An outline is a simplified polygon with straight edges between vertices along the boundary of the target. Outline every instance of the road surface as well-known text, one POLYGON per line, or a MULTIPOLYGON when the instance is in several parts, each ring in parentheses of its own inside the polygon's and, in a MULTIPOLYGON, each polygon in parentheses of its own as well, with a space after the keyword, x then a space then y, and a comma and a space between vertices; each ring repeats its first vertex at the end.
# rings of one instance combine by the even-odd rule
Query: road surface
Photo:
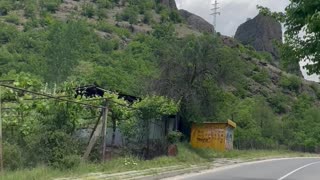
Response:
POLYGON ((269 160, 257 162, 240 164, 232 166, 210 170, 206 172, 196 174, 192 174, 179 177, 171 179, 188 180, 320 180, 320 158, 295 158, 293 159, 287 159, 269 160))

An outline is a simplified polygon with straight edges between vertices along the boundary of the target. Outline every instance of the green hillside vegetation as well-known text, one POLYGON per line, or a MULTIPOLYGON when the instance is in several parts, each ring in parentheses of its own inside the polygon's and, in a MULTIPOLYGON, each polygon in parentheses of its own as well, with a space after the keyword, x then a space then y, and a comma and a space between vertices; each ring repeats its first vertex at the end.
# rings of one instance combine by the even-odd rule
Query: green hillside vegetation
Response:
MULTIPOLYGON (((210 34, 202 34, 187 27, 182 17, 174 10, 169 9, 155 0, 96 0, 92 1, 74 0, 27 0, 23 1, 9 0, 0 0, 0 75, 2 80, 9 79, 17 80, 14 85, 21 88, 72 98, 72 88, 95 82, 106 89, 146 98, 135 106, 140 112, 132 111, 117 104, 128 105, 122 100, 117 98, 116 94, 108 94, 116 103, 110 105, 114 109, 108 116, 129 136, 135 135, 138 118, 149 120, 149 115, 144 116, 143 112, 156 111, 153 117, 175 111, 184 123, 183 132, 188 138, 191 122, 222 121, 233 118, 237 125, 234 144, 237 149, 287 149, 306 152, 320 152, 320 84, 306 81, 302 78, 285 72, 271 65, 270 54, 256 52, 251 48, 243 46, 234 40, 223 36, 214 37, 210 34), (226 38, 232 41, 231 45, 225 42, 226 38), (165 109, 156 109, 165 103, 165 109)), ((15 92, 1 86, 3 106, 17 108, 14 112, 5 112, 3 128, 5 148, 4 152, 5 168, 12 170, 36 166, 40 164, 51 165, 55 167, 69 168, 79 164, 79 158, 83 153, 86 142, 75 141, 72 136, 77 129, 94 126, 96 119, 87 119, 83 117, 95 117, 99 115, 99 111, 78 105, 50 100, 27 101, 33 96, 26 93, 15 92)), ((100 101, 88 102, 79 98, 78 102, 85 102, 94 105, 102 105, 100 101)), ((93 161, 98 160, 92 156, 93 161)))

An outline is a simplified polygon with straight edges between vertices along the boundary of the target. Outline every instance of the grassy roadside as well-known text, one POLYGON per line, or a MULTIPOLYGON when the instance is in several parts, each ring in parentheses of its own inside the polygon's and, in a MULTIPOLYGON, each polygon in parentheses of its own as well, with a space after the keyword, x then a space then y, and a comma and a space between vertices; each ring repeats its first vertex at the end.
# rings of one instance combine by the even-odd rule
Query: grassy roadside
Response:
POLYGON ((12 172, 5 172, 0 179, 3 180, 27 180, 50 179, 61 177, 77 176, 89 173, 98 172, 102 172, 111 173, 127 171, 132 170, 141 170, 150 168, 170 166, 173 165, 188 165, 206 163, 214 161, 214 159, 219 158, 241 159, 248 160, 252 159, 286 157, 297 157, 318 156, 320 155, 312 154, 295 152, 282 150, 246 150, 244 151, 236 150, 222 153, 213 151, 208 149, 195 149, 191 148, 189 144, 179 144, 179 152, 177 157, 161 157, 151 160, 147 161, 143 161, 133 157, 119 158, 108 162, 104 164, 93 164, 83 163, 78 167, 71 170, 62 171, 54 169, 47 167, 39 167, 29 170, 20 170, 12 172))

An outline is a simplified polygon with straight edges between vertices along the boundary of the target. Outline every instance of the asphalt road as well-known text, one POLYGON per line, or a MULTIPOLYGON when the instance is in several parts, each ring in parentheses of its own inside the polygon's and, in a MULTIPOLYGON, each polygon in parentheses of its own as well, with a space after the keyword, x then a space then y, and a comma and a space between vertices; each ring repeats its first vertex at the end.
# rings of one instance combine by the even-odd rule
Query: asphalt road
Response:
POLYGON ((296 159, 285 159, 273 160, 241 164, 224 168, 209 171, 202 173, 194 174, 183 176, 176 179, 187 180, 320 180, 320 158, 298 158, 296 159))

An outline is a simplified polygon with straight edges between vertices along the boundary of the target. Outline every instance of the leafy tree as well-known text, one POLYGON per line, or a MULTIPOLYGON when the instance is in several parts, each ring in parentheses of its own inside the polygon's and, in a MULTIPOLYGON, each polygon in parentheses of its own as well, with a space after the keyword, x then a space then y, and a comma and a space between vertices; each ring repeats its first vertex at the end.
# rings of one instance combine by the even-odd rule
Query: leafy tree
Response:
POLYGON ((274 16, 275 17, 282 22, 283 22, 286 29, 285 34, 285 44, 284 48, 287 56, 283 56, 283 58, 289 57, 287 60, 293 63, 296 63, 301 60, 310 60, 310 63, 306 67, 310 74, 316 73, 320 73, 320 58, 319 45, 320 29, 319 24, 320 14, 318 13, 320 10, 320 0, 309 1, 311 0, 290 0, 290 4, 286 8, 284 13, 272 13, 266 8, 262 7, 258 7, 262 13, 274 16), (300 36, 301 31, 305 35, 300 36))
POLYGON ((83 59, 90 54, 100 50, 97 48, 99 47, 91 46, 96 38, 96 36, 89 31, 84 22, 69 21, 71 22, 65 23, 56 22, 49 30, 49 34, 48 39, 50 43, 47 48, 45 54, 47 58, 47 63, 46 72, 44 76, 47 81, 53 83, 53 82, 60 83, 64 81, 71 73, 73 68, 78 64, 79 60, 83 59))

